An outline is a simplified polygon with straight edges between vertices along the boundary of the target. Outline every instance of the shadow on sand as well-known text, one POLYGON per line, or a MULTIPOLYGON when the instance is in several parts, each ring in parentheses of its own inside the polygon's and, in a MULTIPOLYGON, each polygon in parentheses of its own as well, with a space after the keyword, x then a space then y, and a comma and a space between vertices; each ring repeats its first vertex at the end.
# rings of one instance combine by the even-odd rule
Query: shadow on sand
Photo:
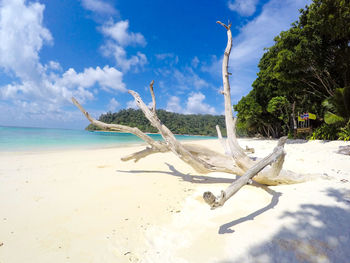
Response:
POLYGON ((184 181, 192 183, 203 184, 207 184, 224 183, 231 184, 234 180, 235 182, 236 178, 231 179, 231 178, 212 177, 208 176, 200 175, 191 175, 190 173, 184 174, 179 171, 173 166, 167 163, 165 163, 168 167, 170 171, 165 171, 143 170, 133 170, 127 171, 117 170, 117 172, 130 173, 136 174, 139 173, 156 173, 165 174, 177 177, 181 180, 184 181))
POLYGON ((239 224, 250 220, 254 220, 254 218, 269 210, 274 208, 278 203, 279 199, 282 194, 279 192, 274 191, 263 185, 258 184, 254 182, 254 186, 261 188, 271 195, 272 197, 271 202, 266 206, 246 216, 220 226, 218 233, 221 234, 234 233, 235 231, 231 228, 234 226, 239 224))
MULTIPOLYGON (((285 212, 279 219, 290 219, 292 223, 281 228, 281 230, 266 242, 253 247, 240 258, 234 261, 221 261, 221 263, 228 262, 255 262, 282 263, 307 262, 318 263, 331 263, 335 262, 340 263, 345 263, 350 262, 350 202, 344 197, 350 193, 345 189, 340 190, 332 188, 325 189, 325 194, 335 201, 334 205, 325 205, 305 204, 301 205, 299 210, 295 213, 285 212)), ((229 223, 232 225, 236 221, 229 223)))
MULTIPOLYGON (((216 177, 212 177, 200 175, 192 175, 188 173, 186 174, 180 172, 173 166, 167 163, 165 163, 168 167, 170 171, 157 171, 135 170, 127 171, 117 170, 118 172, 133 173, 158 173, 171 175, 179 178, 184 181, 192 183, 201 184, 210 184, 221 183, 219 184, 225 183, 230 184, 236 180, 236 177, 235 179, 216 177)), ((233 221, 220 226, 219 230, 219 234, 233 233, 235 231, 230 228, 241 223, 245 222, 249 220, 254 220, 254 218, 269 210, 274 208, 278 204, 279 198, 282 194, 273 190, 272 190, 265 186, 255 182, 253 182, 253 186, 260 188, 270 194, 272 197, 270 204, 250 214, 249 215, 233 221)))

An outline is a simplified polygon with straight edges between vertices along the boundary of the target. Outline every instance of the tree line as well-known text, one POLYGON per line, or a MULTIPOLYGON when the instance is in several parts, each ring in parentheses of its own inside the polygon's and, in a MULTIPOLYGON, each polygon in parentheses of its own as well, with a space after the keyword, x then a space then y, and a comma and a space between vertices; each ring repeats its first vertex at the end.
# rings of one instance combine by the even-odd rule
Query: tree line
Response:
MULTIPOLYGON (((217 136, 215 125, 219 125, 224 136, 226 136, 225 116, 221 115, 182 114, 170 112, 160 109, 156 111, 159 118, 174 134, 198 135, 213 136, 217 136)), ((137 110, 129 108, 130 109, 123 109, 115 113, 109 112, 100 116, 99 120, 106 123, 114 123, 133 127, 137 127, 144 132, 154 133, 158 132, 156 128, 154 128, 146 118, 140 109, 137 110)), ((85 129, 90 130, 99 130, 99 128, 91 124, 85 129)))
POLYGON ((281 32, 274 40, 274 45, 266 50, 259 63, 259 71, 250 93, 242 98, 234 107, 238 117, 237 127, 240 134, 251 135, 260 134, 264 136, 279 137, 283 135, 292 134, 293 126, 292 118, 296 118, 298 113, 309 112, 317 114, 317 120, 313 124, 314 132, 310 137, 314 139, 337 139, 350 140, 350 0, 314 0, 310 5, 300 10, 300 18, 292 24, 289 30, 281 32))

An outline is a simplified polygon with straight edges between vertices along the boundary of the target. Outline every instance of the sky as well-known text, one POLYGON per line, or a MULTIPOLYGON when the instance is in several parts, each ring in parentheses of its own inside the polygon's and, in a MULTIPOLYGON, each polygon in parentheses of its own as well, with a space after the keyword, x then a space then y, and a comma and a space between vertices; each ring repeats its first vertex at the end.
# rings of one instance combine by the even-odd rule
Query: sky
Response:
POLYGON ((154 0, 150 1, 140 0, 0 0, 0 126, 13 126, 84 129, 89 123, 71 102, 73 95, 95 119, 109 111, 114 112, 127 108, 136 108, 133 98, 127 91, 131 89, 139 93, 147 105, 152 102, 148 84, 154 79, 154 87, 157 103, 157 108, 185 114, 224 114, 223 96, 219 92, 222 88, 221 67, 223 54, 227 40, 226 30, 215 22, 232 23, 233 44, 229 65, 232 102, 236 103, 251 90, 251 86, 256 77, 259 61, 265 49, 273 45, 273 40, 280 32, 289 28, 291 24, 298 19, 299 9, 310 3, 310 0, 180 0, 174 1, 154 0))

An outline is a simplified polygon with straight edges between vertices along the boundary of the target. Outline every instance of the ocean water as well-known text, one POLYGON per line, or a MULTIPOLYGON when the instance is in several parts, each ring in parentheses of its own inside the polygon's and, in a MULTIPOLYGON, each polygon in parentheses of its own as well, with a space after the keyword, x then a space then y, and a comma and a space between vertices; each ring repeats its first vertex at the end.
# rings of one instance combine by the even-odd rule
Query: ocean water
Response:
MULTIPOLYGON (((124 133, 93 131, 79 130, 58 129, 36 128, 14 127, 6 127, 0 126, 0 151, 21 151, 44 150, 66 149, 81 148, 100 148, 115 147, 142 143, 143 141, 133 134, 124 133)), ((178 140, 191 140, 212 139, 215 137, 199 136, 175 135, 178 140)), ((156 140, 162 140, 161 136, 157 134, 150 134, 150 137, 156 140)))

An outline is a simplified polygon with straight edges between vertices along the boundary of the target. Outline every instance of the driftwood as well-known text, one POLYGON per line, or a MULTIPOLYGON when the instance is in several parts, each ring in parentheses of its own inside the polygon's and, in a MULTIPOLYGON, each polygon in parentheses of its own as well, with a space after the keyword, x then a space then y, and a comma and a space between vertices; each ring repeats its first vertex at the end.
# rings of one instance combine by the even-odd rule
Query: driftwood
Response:
POLYGON ((270 155, 259 161, 255 161, 247 156, 244 149, 240 147, 237 140, 235 130, 236 119, 233 119, 229 80, 228 63, 232 45, 231 25, 226 25, 220 22, 216 22, 226 28, 228 40, 223 59, 222 69, 223 85, 224 89, 222 92, 225 102, 225 118, 227 134, 227 139, 222 138, 219 127, 217 127, 218 136, 225 150, 225 154, 221 154, 202 146, 190 144, 183 144, 176 140, 175 136, 159 119, 156 112, 156 102, 153 85, 154 81, 150 82, 150 90, 152 97, 152 107, 150 110, 136 91, 130 90, 128 91, 134 98, 137 105, 143 112, 145 116, 150 122, 160 133, 165 142, 156 141, 138 129, 139 128, 115 124, 107 124, 92 118, 84 108, 80 105, 78 101, 72 98, 73 102, 91 123, 105 130, 112 130, 131 133, 137 136, 146 142, 149 146, 142 150, 122 158, 123 161, 133 160, 136 162, 142 158, 155 153, 162 153, 170 151, 192 167, 199 173, 208 173, 216 171, 225 172, 242 176, 238 179, 217 197, 209 192, 204 193, 203 197, 208 204, 214 208, 222 205, 235 193, 243 186, 251 181, 252 177, 257 182, 262 184, 271 185, 299 183, 309 179, 305 176, 301 176, 289 171, 281 170, 283 165, 285 154, 283 147, 286 140, 285 136, 280 139, 277 146, 270 155))
POLYGON ((283 148, 286 141, 287 137, 282 137, 279 141, 277 146, 272 153, 257 163, 253 166, 242 176, 237 180, 230 185, 225 191, 221 191, 221 195, 217 197, 210 192, 205 192, 203 195, 204 200, 213 208, 221 206, 232 196, 242 187, 248 183, 252 178, 268 165, 272 163, 278 163, 280 160, 280 164, 275 167, 276 171, 274 172, 278 174, 282 167, 283 161, 281 163, 282 157, 285 153, 283 148))
POLYGON ((251 148, 247 146, 246 145, 245 152, 253 153, 251 154, 255 153, 255 149, 253 148, 251 148))

